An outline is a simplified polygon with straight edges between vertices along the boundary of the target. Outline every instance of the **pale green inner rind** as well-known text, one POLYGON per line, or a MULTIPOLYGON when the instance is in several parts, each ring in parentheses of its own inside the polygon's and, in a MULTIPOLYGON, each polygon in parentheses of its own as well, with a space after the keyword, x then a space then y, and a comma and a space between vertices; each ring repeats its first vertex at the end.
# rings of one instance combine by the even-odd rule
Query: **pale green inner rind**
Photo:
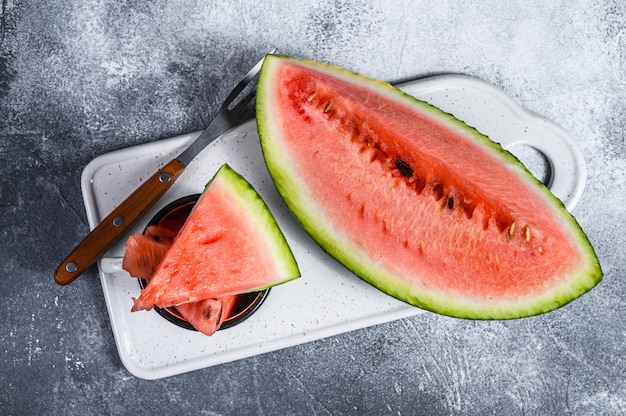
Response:
POLYGON ((303 227, 322 248, 359 277, 388 294, 413 305, 445 315, 475 319, 509 319, 535 315, 553 310, 570 302, 592 288, 602 280, 602 272, 594 251, 587 237, 574 218, 557 198, 520 163, 518 159, 499 145, 465 123, 429 104, 416 99, 388 84, 321 63, 297 60, 289 57, 268 56, 262 70, 257 89, 257 123, 264 157, 269 171, 280 194, 303 227), (470 299, 439 291, 435 288, 419 287, 403 283, 401 279, 378 265, 365 254, 359 253, 347 237, 340 234, 313 199, 306 194, 306 187, 298 177, 297 163, 282 149, 280 132, 273 124, 276 118, 272 113, 272 86, 275 70, 285 59, 348 81, 376 91, 390 98, 407 103, 479 143, 490 152, 517 171, 519 175, 539 188, 544 198, 563 221, 583 256, 582 267, 572 275, 562 279, 562 283, 540 294, 529 294, 528 298, 507 299, 491 302, 470 299))
POLYGON ((280 279, 273 281, 269 284, 261 287, 255 288, 255 290, 262 290, 294 279, 300 277, 300 272, 293 254, 284 235, 268 207, 252 185, 238 173, 231 168, 228 164, 224 164, 209 183, 207 188, 216 180, 224 183, 239 199, 241 205, 246 207, 245 213, 254 221, 256 227, 271 247, 270 253, 267 254, 272 258, 281 274, 280 279))

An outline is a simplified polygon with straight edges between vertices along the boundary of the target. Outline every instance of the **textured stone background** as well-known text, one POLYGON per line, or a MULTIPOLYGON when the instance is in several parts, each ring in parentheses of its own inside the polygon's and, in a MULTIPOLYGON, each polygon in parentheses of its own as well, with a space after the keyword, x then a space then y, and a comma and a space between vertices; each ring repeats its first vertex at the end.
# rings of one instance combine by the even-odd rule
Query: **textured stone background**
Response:
POLYGON ((531 1, 515 3, 498 1, 271 1, 65 0, 28 1, 2 0, 0 12, 0 260, 4 272, 0 282, 0 414, 220 414, 561 415, 626 415, 626 318, 625 248, 626 4, 622 1, 531 1), (231 363, 151 382, 134 378, 123 368, 116 350, 96 270, 65 288, 54 284, 51 272, 88 230, 80 189, 80 173, 86 164, 101 153, 200 129, 242 72, 273 46, 288 54, 329 62, 393 83, 448 72, 473 75, 497 85, 528 109, 553 120, 573 136, 588 163, 587 189, 574 213, 596 247, 606 278, 596 289, 558 311, 539 317, 507 322, 473 322, 426 314, 231 363))

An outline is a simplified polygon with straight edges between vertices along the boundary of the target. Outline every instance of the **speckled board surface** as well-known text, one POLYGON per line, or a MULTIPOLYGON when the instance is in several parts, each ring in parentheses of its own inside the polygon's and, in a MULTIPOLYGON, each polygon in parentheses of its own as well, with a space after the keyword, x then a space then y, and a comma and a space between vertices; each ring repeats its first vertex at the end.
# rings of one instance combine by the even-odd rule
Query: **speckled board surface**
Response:
POLYGON ((224 414, 561 415, 626 415, 626 233, 623 229, 626 222, 626 6, 622 1, 528 2, 512 5, 504 2, 276 1, 203 2, 193 1, 118 2, 107 0, 22 2, 6 0, 0 4, 0 230, 3 240, 0 257, 5 275, 0 282, 0 383, 0 406, 3 414, 224 414), (272 46, 287 54, 328 62, 396 83, 437 74, 462 73, 494 84, 527 109, 555 122, 573 137, 587 163, 587 184, 574 213, 595 247, 605 273, 605 280, 587 295, 552 313, 530 319, 502 322, 480 322, 452 319, 427 313, 152 382, 132 377, 120 362, 95 267, 69 287, 55 285, 51 273, 89 229, 80 188, 80 172, 94 158, 107 152, 199 130, 207 122, 238 77, 272 46))

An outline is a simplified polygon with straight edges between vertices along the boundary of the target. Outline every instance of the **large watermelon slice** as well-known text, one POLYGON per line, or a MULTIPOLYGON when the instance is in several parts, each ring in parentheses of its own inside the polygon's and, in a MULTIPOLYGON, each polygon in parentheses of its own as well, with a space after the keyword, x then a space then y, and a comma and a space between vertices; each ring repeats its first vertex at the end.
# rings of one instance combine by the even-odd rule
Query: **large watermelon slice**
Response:
POLYGON ((498 144, 447 113, 407 95, 388 84, 329 65, 270 54, 265 60, 257 88, 257 122, 264 158, 279 193, 306 230, 322 248, 364 280, 395 297, 419 307, 450 316, 483 319, 517 318, 547 312, 566 304, 595 286, 603 278, 599 262, 584 232, 559 200, 515 158, 498 144))
POLYGON ((134 302, 133 311, 151 309, 154 305, 162 308, 245 293, 259 291, 299 277, 300 273, 292 253, 277 223, 262 199, 246 180, 227 165, 223 165, 209 183, 153 274, 148 284, 134 302))

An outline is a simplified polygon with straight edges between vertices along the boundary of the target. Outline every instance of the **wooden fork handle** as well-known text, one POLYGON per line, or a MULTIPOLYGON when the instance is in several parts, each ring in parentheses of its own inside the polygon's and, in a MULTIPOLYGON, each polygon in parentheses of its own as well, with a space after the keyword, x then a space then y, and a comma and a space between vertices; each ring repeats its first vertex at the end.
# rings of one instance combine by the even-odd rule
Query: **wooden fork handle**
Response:
POLYGON ((174 159, 152 176, 97 225, 57 268, 54 275, 55 281, 61 285, 67 285, 76 279, 92 265, 113 245, 124 235, 127 231, 171 186, 184 170, 185 167, 179 160, 174 159))

